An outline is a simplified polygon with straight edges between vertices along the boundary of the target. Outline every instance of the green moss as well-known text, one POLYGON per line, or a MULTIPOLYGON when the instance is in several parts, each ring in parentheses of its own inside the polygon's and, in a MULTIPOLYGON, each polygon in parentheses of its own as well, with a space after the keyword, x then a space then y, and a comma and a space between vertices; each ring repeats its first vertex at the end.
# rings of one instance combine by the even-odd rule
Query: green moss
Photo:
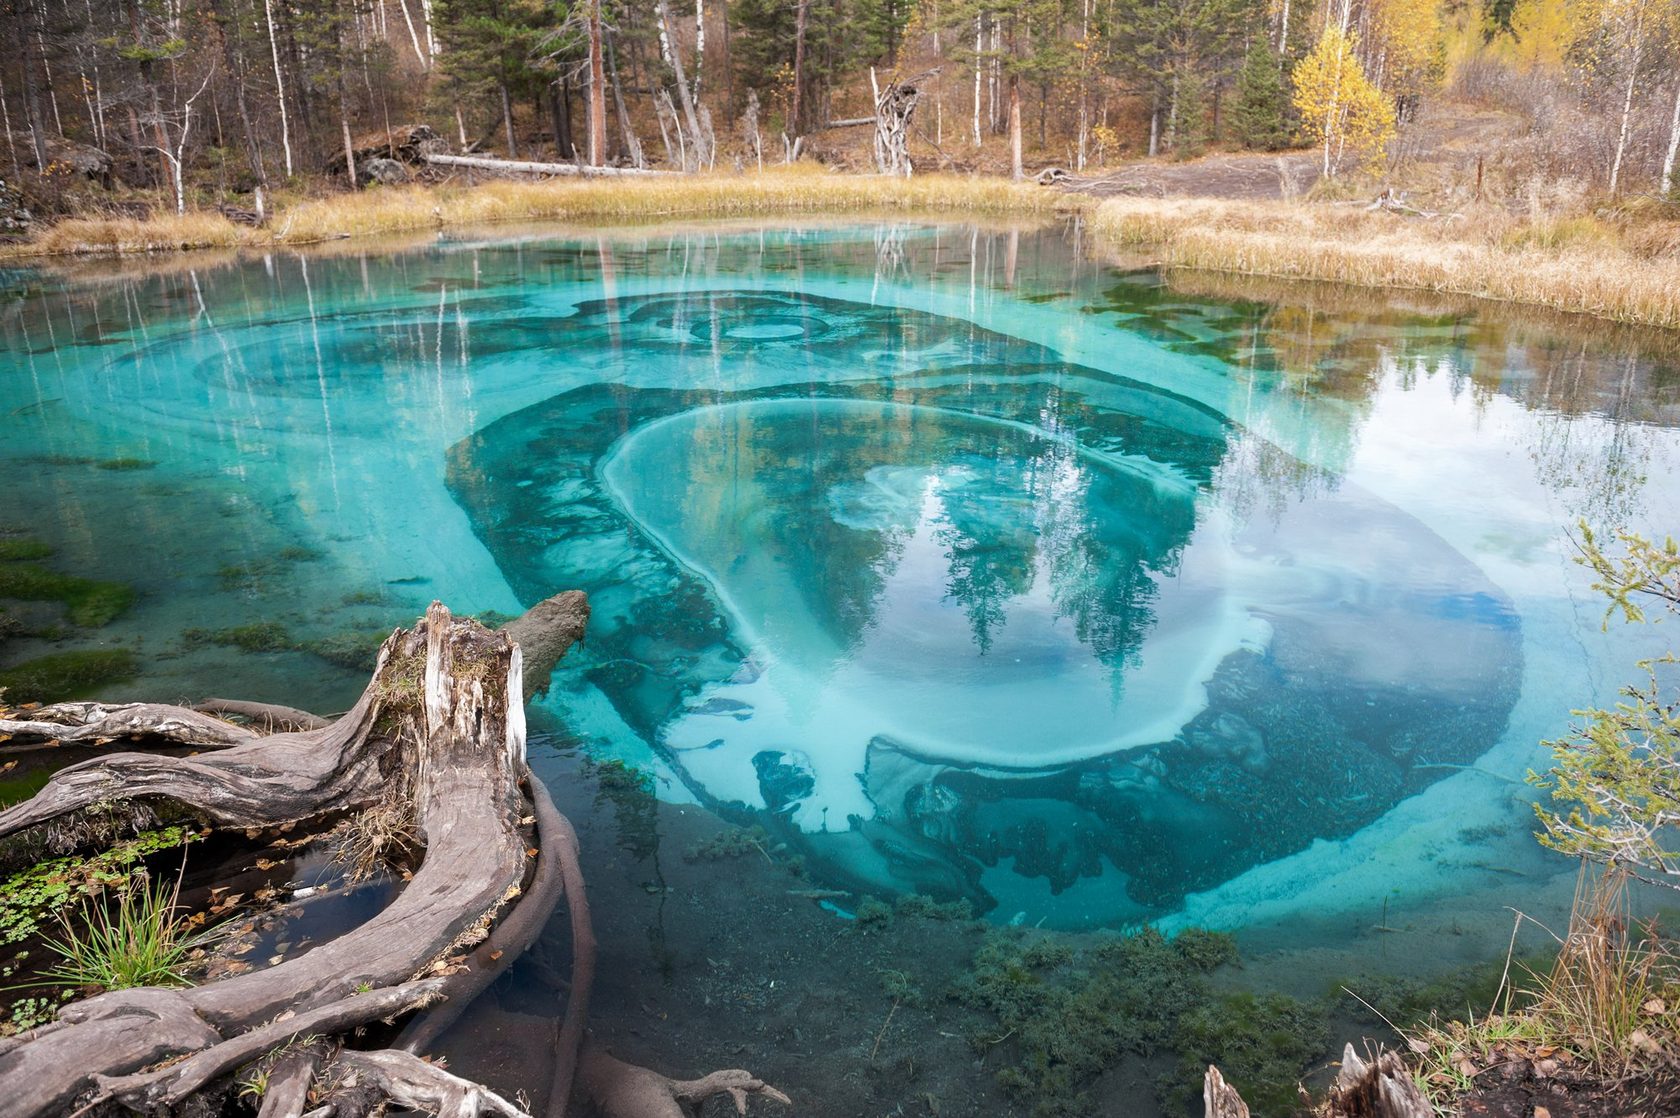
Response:
POLYGON ((1194 1007, 1180 1017, 1172 1039, 1179 1056, 1178 1069, 1160 1084, 1164 1102, 1176 1099, 1186 1112, 1199 1100, 1207 1065, 1216 1065, 1246 1101, 1256 1118, 1285 1118, 1300 1111, 1297 1086, 1307 1068, 1323 1059, 1331 1037, 1323 1009, 1282 995, 1240 993, 1210 1000, 1194 1007))
POLYGON ((256 653, 294 650, 298 646, 287 628, 279 622, 266 621, 217 630, 196 628, 183 631, 182 640, 189 645, 214 644, 238 648, 243 651, 256 653))
POLYGON ((386 595, 379 591, 364 591, 349 592, 342 597, 341 602, 345 606, 368 605, 380 605, 386 602, 386 595))
POLYGON ((972 905, 965 898, 943 904, 926 895, 917 893, 900 896, 895 905, 896 914, 901 917, 918 918, 945 921, 954 920, 961 921, 973 919, 972 905))
MULTIPOLYGON (((989 935, 976 953, 972 971, 956 984, 955 997, 997 1019, 972 1038, 991 1063, 1003 1056, 998 1083, 1031 1107, 1036 1118, 1091 1113, 1086 1092, 1094 1078, 1130 1058, 1153 1058, 1174 1050, 1199 1059, 1214 1047, 1204 1023, 1191 1015, 1223 1003, 1210 988, 1206 975, 1236 956, 1229 936, 1197 931, 1169 939, 1150 928, 1134 935, 1095 940, 1001 929, 989 935)), ((1293 1084, 1311 1060, 1322 1054, 1326 1034, 1322 1010, 1284 999, 1240 1003, 1237 1022, 1227 1025, 1228 1041, 1211 1062, 1241 1065, 1248 1082, 1271 1098, 1271 1084, 1287 1081, 1293 1104, 1293 1084)), ((1159 1084, 1168 1109, 1177 1111, 1184 1086, 1175 1074, 1159 1084)), ((1280 1112, 1256 1106, 1256 1115, 1280 1112)), ((1196 1085, 1205 1067, 1196 1068, 1196 1085)))
POLYGON ((347 630, 326 637, 303 641, 298 647, 329 662, 346 669, 365 672, 372 669, 380 647, 392 630, 384 629, 347 630))
POLYGON ((768 859, 768 835, 760 825, 749 828, 730 828, 720 832, 709 839, 691 846, 683 854, 684 860, 690 862, 730 860, 754 852, 768 859))
POLYGON ((126 611, 135 599, 134 591, 126 585, 76 577, 55 572, 33 563, 11 562, 0 564, 0 598, 61 602, 67 606, 71 620, 80 625, 102 626, 126 611))
POLYGON ((8 703, 52 702, 78 697, 107 684, 131 678, 138 673, 138 658, 129 650, 84 650, 50 654, 0 670, 0 688, 4 689, 8 703))
POLYGON ((155 461, 133 457, 119 457, 110 459, 101 460, 96 463, 97 468, 110 471, 129 471, 149 469, 153 468, 157 465, 155 461))
POLYGON ((44 558, 52 553, 53 548, 42 540, 26 537, 0 538, 0 561, 31 560, 44 558))
POLYGON ((302 562, 315 561, 323 558, 323 553, 315 549, 299 545, 292 545, 280 549, 276 554, 279 559, 288 562, 302 562))
POLYGON ((864 896, 858 905, 855 914, 855 927, 857 931, 867 934, 883 931, 890 925, 893 917, 893 907, 873 896, 864 896))

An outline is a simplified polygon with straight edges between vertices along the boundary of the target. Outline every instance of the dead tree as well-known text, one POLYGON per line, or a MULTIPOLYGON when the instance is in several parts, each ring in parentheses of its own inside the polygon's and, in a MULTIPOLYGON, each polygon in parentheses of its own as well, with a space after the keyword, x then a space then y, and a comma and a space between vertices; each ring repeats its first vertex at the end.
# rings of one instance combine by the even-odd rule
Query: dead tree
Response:
POLYGON ((875 120, 874 153, 879 173, 900 177, 911 177, 912 166, 908 151, 908 131, 920 94, 920 85, 939 71, 931 70, 912 78, 895 80, 882 89, 878 86, 873 68, 870 75, 875 98, 875 120))
POLYGON ((385 1101, 453 1118, 529 1118, 524 1109, 488 1088, 453 1076, 418 1057, 463 1008, 535 940, 562 896, 569 906, 576 952, 564 1025, 559 1032, 548 1114, 563 1115, 575 1090, 607 1115, 673 1113, 706 1094, 785 1096, 746 1073, 731 1070, 688 1083, 618 1062, 585 1039, 584 1019, 593 972, 593 937, 574 832, 526 765, 523 696, 545 684, 555 661, 583 635, 589 604, 580 592, 550 598, 498 633, 434 603, 414 628, 395 630, 379 649, 372 679, 351 711, 326 725, 297 710, 217 700, 205 706, 250 715, 267 726, 303 726, 274 733, 226 722, 199 710, 151 704, 63 704, 0 720, 0 732, 22 740, 93 740, 194 747, 193 757, 118 751, 60 770, 34 798, 0 812, 0 839, 92 812, 168 800, 222 829, 321 828, 327 818, 373 809, 399 813, 425 852, 417 870, 391 904, 358 928, 275 965, 183 989, 144 988, 106 992, 64 1007, 54 1022, 0 1042, 0 1118, 50 1118, 88 1111, 175 1114, 201 1093, 225 1092, 236 1076, 259 1060, 274 1059, 263 1117, 298 1118, 312 1089, 316 1108, 331 1105, 340 1117, 365 1114, 385 1101), (392 1049, 357 1051, 351 1039, 363 1025, 414 1015, 392 1049))

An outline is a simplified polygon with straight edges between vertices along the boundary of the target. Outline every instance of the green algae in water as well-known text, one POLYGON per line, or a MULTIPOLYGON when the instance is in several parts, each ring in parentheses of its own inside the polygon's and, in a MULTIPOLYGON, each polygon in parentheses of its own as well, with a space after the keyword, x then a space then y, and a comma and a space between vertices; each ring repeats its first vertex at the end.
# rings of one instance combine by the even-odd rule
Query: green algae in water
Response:
POLYGON ((53 548, 41 540, 30 538, 0 538, 0 561, 35 560, 45 558, 52 554, 53 548))
POLYGON ((182 632, 182 640, 189 645, 214 644, 237 648, 251 653, 289 651, 299 646, 285 625, 271 620, 217 630, 191 629, 182 632))
POLYGON ((134 678, 140 670, 140 660, 131 650, 105 649, 53 653, 0 669, 0 686, 8 703, 53 702, 88 696, 104 686, 134 678))
POLYGON ((33 563, 12 562, 0 564, 0 597, 22 600, 61 602, 67 606, 70 619, 77 624, 94 627, 106 625, 129 609, 136 597, 133 589, 123 584, 83 578, 59 573, 33 563))

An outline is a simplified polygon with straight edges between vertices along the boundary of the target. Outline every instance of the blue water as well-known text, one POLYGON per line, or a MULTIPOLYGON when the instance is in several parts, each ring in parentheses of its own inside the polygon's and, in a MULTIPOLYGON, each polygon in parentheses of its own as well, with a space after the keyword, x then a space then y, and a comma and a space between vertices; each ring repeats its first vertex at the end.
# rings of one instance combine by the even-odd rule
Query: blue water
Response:
POLYGON ((215 692, 341 710, 365 678, 358 651, 438 597, 460 612, 510 613, 563 588, 590 592, 592 628, 533 715, 599 757, 620 758, 655 773, 661 795, 766 827, 830 887, 966 898, 995 920, 1069 927, 1209 923, 1275 946, 1356 942, 1377 919, 1504 926, 1503 902, 1556 903, 1575 871, 1534 844, 1525 775, 1580 705, 1606 701, 1663 633, 1610 626, 1569 543, 1576 519, 1661 534, 1680 524, 1680 372, 1674 339, 1494 308, 1160 275, 1093 262, 1075 227, 820 226, 513 236, 167 265, 115 275, 8 274, 0 326, 0 527, 45 539, 54 570, 136 585, 136 607, 99 629, 66 625, 43 605, 13 606, 37 633, 0 643, 0 667, 64 648, 132 647, 143 670, 104 695, 171 699, 215 692), (247 652, 205 634, 260 622, 283 626, 286 649, 247 652))

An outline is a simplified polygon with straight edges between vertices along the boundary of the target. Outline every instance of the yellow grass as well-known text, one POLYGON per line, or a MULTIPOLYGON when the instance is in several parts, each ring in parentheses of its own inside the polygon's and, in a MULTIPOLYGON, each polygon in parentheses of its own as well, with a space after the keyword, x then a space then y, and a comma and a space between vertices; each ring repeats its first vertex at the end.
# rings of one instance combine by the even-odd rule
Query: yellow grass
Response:
POLYGON ((1086 201, 1056 191, 995 178, 933 175, 901 180, 791 169, 756 175, 491 182, 473 187, 411 187, 373 190, 308 201, 278 209, 263 230, 240 227, 213 213, 160 217, 148 221, 83 219, 61 222, 7 255, 41 255, 110 252, 127 253, 205 247, 300 245, 340 238, 524 220, 602 222, 680 218, 893 211, 1038 216, 1086 206, 1086 201))
POLYGON ((378 189, 280 205, 264 229, 246 229, 209 212, 134 220, 71 220, 51 227, 24 245, 0 249, 0 256, 148 252, 186 248, 296 246, 345 238, 521 221, 557 221, 589 225, 650 221, 894 212, 1016 218, 1075 211, 1089 213, 1097 244, 1114 251, 1142 251, 1161 266, 1479 297, 1542 306, 1638 324, 1680 328, 1680 223, 1656 220, 1609 222, 1590 217, 1521 220, 1493 207, 1456 220, 1411 218, 1338 205, 1193 199, 1092 199, 996 178, 933 175, 904 180, 842 175, 797 166, 759 174, 494 182, 475 186, 378 189))
POLYGON ((1456 219, 1420 219, 1339 206, 1211 200, 1113 199, 1102 203, 1091 218, 1095 233, 1116 248, 1147 251, 1167 266, 1380 287, 1407 288, 1538 305, 1647 325, 1680 328, 1680 255, 1646 228, 1627 235, 1613 225, 1591 218, 1521 221, 1492 210, 1456 219))

